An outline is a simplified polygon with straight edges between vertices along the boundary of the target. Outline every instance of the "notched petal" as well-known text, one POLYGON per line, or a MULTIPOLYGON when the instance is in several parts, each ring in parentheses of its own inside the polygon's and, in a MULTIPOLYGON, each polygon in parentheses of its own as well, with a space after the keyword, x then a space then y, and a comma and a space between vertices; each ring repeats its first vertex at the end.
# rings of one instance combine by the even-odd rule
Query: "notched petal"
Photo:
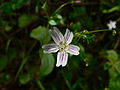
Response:
POLYGON ((64 40, 66 41, 67 45, 71 43, 73 38, 73 33, 69 31, 71 30, 67 29, 66 28, 66 32, 64 36, 64 40))
POLYGON ((53 27, 53 30, 49 30, 50 33, 53 39, 56 43, 57 44, 59 44, 62 40, 63 42, 63 35, 62 34, 57 27, 53 27))
POLYGON ((79 52, 80 48, 78 46, 74 45, 69 45, 69 48, 68 46, 67 52, 73 55, 79 55, 79 52))
POLYGON ((46 44, 48 45, 43 45, 42 48, 44 48, 44 53, 54 53, 58 51, 59 49, 57 45, 55 44, 46 44))
POLYGON ((58 52, 57 59, 56 67, 60 67, 58 66, 62 65, 62 67, 66 66, 68 58, 68 54, 65 52, 58 52))

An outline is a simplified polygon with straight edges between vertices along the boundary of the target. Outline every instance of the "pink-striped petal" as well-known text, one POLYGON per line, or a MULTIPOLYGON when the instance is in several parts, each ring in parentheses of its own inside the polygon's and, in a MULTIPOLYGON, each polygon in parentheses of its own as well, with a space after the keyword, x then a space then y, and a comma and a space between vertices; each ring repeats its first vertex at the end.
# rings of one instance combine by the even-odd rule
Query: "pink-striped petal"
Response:
POLYGON ((68 59, 68 54, 65 52, 58 52, 57 59, 56 67, 60 67, 58 66, 62 65, 62 67, 66 66, 68 59))
POLYGON ((67 52, 73 55, 79 55, 79 50, 81 49, 77 46, 73 45, 69 45, 69 48, 68 46, 67 52))
POLYGON ((62 34, 57 28, 58 27, 53 27, 53 30, 49 30, 50 33, 52 37, 56 44, 58 44, 63 41, 64 38, 62 34))
POLYGON ((44 48, 44 53, 54 53, 58 51, 59 50, 58 45, 54 44, 46 44, 48 45, 43 45, 42 48, 44 48))
POLYGON ((71 30, 67 29, 66 28, 66 32, 64 36, 64 40, 66 41, 67 45, 71 43, 73 38, 73 33, 69 31, 71 30))

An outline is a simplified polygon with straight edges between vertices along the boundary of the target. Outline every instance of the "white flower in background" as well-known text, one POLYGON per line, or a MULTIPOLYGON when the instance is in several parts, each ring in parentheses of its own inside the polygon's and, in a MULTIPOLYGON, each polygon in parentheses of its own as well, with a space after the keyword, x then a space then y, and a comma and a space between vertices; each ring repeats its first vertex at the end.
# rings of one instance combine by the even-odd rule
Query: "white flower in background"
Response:
POLYGON ((111 21, 110 19, 110 21, 107 25, 110 30, 113 30, 111 29, 116 28, 116 21, 111 21))
POLYGON ((75 0, 75 3, 81 3, 81 0, 75 0))
POLYGON ((72 41, 73 37, 73 33, 69 31, 71 30, 67 29, 66 30, 64 37, 61 32, 55 27, 53 27, 53 30, 49 30, 50 33, 52 37, 55 42, 56 43, 45 45, 43 45, 42 48, 44 48, 44 53, 54 53, 58 51, 59 51, 57 55, 57 60, 56 67, 60 67, 58 66, 62 65, 62 67, 66 66, 68 59, 68 53, 72 54, 73 55, 79 55, 79 50, 81 49, 77 46, 70 44, 72 41))

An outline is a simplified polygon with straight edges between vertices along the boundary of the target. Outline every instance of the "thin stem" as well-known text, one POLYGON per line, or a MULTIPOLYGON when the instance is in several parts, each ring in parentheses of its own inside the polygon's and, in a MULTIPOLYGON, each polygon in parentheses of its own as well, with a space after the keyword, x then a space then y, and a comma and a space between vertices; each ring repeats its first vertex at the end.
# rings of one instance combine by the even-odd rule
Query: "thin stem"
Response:
POLYGON ((23 60, 19 68, 15 77, 15 82, 16 80, 23 68, 28 59, 28 57, 24 58, 23 59, 23 60))
POLYGON ((56 9, 54 13, 58 13, 56 12, 60 11, 60 9, 61 9, 65 6, 69 4, 72 4, 74 2, 70 1, 72 2, 67 2, 63 4, 58 8, 56 9))
POLYGON ((110 31, 112 30, 106 29, 101 29, 103 30, 99 30, 89 31, 83 31, 76 33, 76 36, 80 36, 86 34, 88 34, 100 32, 110 31))
POLYGON ((31 53, 37 42, 36 39, 28 51, 28 55, 31 53))
POLYGON ((120 21, 120 18, 119 18, 115 21, 118 22, 120 21))
POLYGON ((41 90, 45 90, 45 89, 40 80, 36 80, 37 83, 40 89, 41 90))
POLYGON ((99 30, 89 31, 85 33, 88 34, 100 32, 107 31, 111 31, 108 29, 101 29, 103 30, 99 30))
POLYGON ((10 44, 12 40, 13 39, 8 39, 7 43, 6 44, 6 50, 5 48, 6 54, 7 54, 10 44))
POLYGON ((68 80, 64 78, 65 81, 67 86, 68 86, 69 90, 71 87, 71 86, 68 80))

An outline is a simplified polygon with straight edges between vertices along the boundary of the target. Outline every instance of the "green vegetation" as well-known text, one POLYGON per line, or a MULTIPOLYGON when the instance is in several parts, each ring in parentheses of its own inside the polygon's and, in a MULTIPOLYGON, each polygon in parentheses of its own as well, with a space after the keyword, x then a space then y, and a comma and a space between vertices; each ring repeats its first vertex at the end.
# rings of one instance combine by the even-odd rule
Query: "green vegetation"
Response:
POLYGON ((120 0, 61 0, 0 0, 0 90, 120 90, 120 0), (49 34, 49 30, 56 26, 64 35, 66 28, 69 28, 72 33, 73 31, 74 35, 72 44, 76 45, 80 47, 80 54, 77 56, 69 55, 68 64, 64 67, 56 67, 57 53, 51 54, 47 54, 43 53, 42 45, 52 43, 54 43, 49 34), (111 20, 116 22, 116 28, 109 30, 108 24, 111 20))

